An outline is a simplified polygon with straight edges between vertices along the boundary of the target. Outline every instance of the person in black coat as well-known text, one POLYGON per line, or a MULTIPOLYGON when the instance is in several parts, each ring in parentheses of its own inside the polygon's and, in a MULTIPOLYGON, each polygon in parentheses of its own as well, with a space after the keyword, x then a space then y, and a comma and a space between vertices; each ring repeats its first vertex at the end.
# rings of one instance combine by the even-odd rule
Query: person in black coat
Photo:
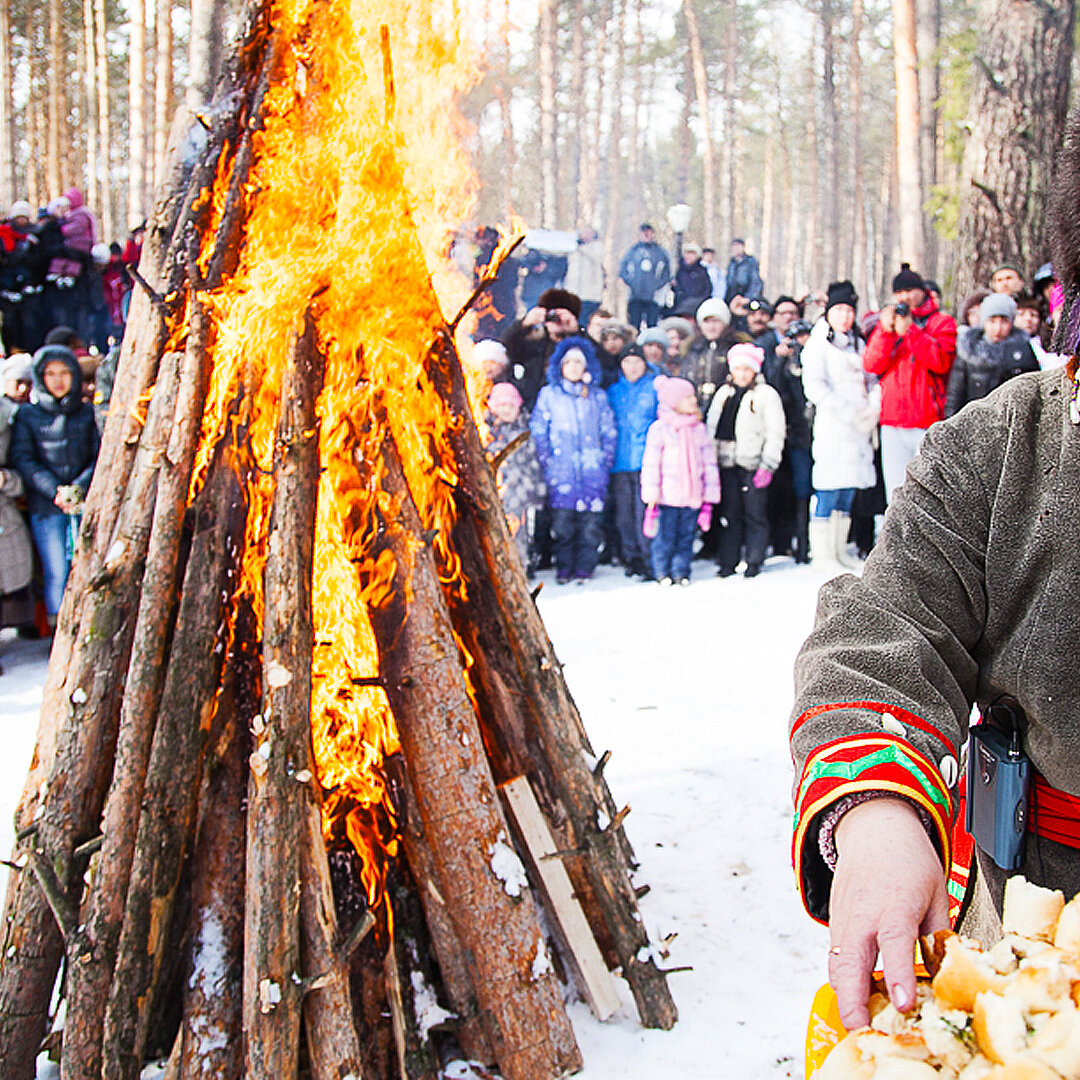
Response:
POLYGON ((693 318, 701 304, 712 296, 712 280, 707 269, 701 262, 701 250, 696 244, 687 243, 682 245, 682 259, 674 281, 674 298, 673 313, 693 318))
POLYGON ((33 369, 33 390, 30 402, 20 407, 15 418, 10 460, 23 478, 26 488, 32 533, 43 564, 46 608, 50 623, 54 626, 71 563, 71 556, 81 517, 81 507, 92 477, 99 448, 99 438, 92 405, 82 402, 82 373, 73 351, 61 345, 46 345, 35 354, 33 369))
POLYGON ((1026 334, 1012 325, 1017 307, 1015 299, 1003 293, 991 293, 980 304, 981 326, 962 328, 957 338, 957 356, 950 373, 946 396, 945 417, 951 417, 969 402, 983 397, 1016 374, 1041 370, 1026 334))

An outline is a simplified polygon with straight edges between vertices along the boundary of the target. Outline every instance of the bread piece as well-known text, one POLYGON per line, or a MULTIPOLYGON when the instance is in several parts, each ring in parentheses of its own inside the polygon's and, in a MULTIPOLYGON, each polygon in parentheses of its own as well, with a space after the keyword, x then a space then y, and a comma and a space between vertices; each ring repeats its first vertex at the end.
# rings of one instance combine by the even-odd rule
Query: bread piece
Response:
POLYGON ((1025 937, 1048 942, 1053 942, 1058 920, 1064 906, 1064 896, 1060 890, 1049 890, 1029 882, 1022 876, 1018 875, 1009 879, 1005 886, 1002 925, 1005 933, 1015 933, 1025 937))
POLYGON ((995 1067, 990 1073, 986 1074, 986 1080, 1062 1080, 1060 1074, 1053 1069, 1036 1059, 1026 1056, 1012 1060, 1009 1064, 995 1067))
POLYGON ((1073 1006, 1049 1016, 1034 1036, 1031 1043, 1031 1050, 1037 1058, 1064 1075, 1073 1076, 1080 1074, 1080 1011, 1073 1006))
POLYGON ((829 1054, 822 1065, 814 1074, 814 1080, 873 1080, 875 1066, 873 1058, 864 1058, 859 1050, 856 1038, 864 1029, 859 1029, 848 1034, 829 1054))
POLYGON ((1001 978, 986 955, 979 950, 977 944, 955 936, 946 941, 944 957, 941 961, 938 972, 931 984, 934 996, 939 1006, 944 1010, 973 1011, 976 994, 989 990, 997 990, 1001 985, 1001 978))
POLYGON ((1020 1003, 1014 999, 1008 999, 990 990, 977 995, 974 1006, 973 1028, 979 1048, 987 1058, 999 1064, 1003 1064, 1023 1051, 1026 1043, 1027 1029, 1020 1003))
POLYGON ((1080 976, 1076 968, 1066 960, 1065 955, 1055 948, 1049 947, 1043 952, 1021 963, 1020 968, 1007 982, 1003 991, 1004 995, 1019 1001, 1023 1010, 1029 1017, 1037 1013, 1054 1013, 1061 1009, 1071 1009, 1073 1005, 1071 994, 1073 984, 1080 976))
POLYGON ((874 1076, 874 1080, 939 1080, 940 1074, 937 1069, 923 1061, 919 1061, 908 1058, 888 1058, 878 1062, 874 1076))
POLYGON ((1055 946, 1074 957, 1080 958, 1080 895, 1066 903, 1059 916, 1053 941, 1055 946))

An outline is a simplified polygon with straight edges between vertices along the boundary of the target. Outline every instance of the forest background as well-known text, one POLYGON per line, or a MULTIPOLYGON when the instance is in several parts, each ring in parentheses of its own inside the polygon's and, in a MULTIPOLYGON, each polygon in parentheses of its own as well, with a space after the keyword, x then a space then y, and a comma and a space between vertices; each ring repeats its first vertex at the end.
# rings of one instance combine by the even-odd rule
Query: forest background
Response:
MULTIPOLYGON (((650 218, 670 244, 666 210, 677 203, 692 208, 686 238, 715 247, 723 264, 731 237, 742 236, 760 260, 769 295, 806 292, 838 277, 850 277, 868 306, 879 304, 902 258, 940 283, 955 302, 1002 260, 1015 260, 1028 274, 1049 258, 1043 215, 1045 193, 1070 102, 1076 26, 1074 0, 550 0, 467 0, 459 13, 464 36, 472 43, 482 76, 462 102, 479 181, 473 226, 518 220, 528 226, 573 230, 589 224, 603 237, 610 280, 640 221, 650 218)), ((22 197, 39 206, 74 183, 102 221, 103 239, 119 239, 149 211, 177 105, 199 108, 208 100, 241 13, 237 0, 0 0, 0 205, 22 197)))

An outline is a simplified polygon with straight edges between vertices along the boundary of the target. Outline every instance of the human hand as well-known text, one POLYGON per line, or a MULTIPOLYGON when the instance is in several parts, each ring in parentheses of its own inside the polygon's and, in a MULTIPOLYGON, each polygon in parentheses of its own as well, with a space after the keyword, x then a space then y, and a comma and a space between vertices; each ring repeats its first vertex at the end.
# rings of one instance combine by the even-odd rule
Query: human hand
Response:
POLYGON ((776 343, 775 350, 776 355, 785 358, 789 357, 793 354, 793 350, 791 342, 787 337, 783 337, 776 343))
POLYGON ((890 997, 897 1010, 907 1011, 915 1002, 914 948, 918 936, 948 928, 948 906, 945 877, 939 857, 913 806, 900 797, 880 796, 854 807, 843 816, 834 832, 838 856, 829 904, 830 922, 829 980, 837 994, 841 1020, 848 1030, 869 1024, 868 1004, 871 976, 879 950, 890 997))
POLYGON ((729 305, 729 310, 733 316, 742 316, 746 315, 749 309, 749 304, 748 299, 740 295, 736 295, 732 299, 729 305))
POLYGON ((712 517, 712 504, 708 503, 703 503, 697 519, 697 524, 699 528, 703 533, 708 531, 711 525, 712 517))
POLYGON ((914 321, 911 316, 905 316, 895 315, 893 320, 894 324, 894 331, 897 335, 902 337, 913 324, 914 321))
POLYGON ((880 310, 878 326, 885 332, 890 333, 895 333, 896 314, 894 305, 886 305, 880 310))
POLYGON ((754 488, 759 489, 767 488, 773 479, 773 471, 763 466, 757 469, 753 475, 752 482, 754 488))
POLYGON ((546 317, 546 309, 539 307, 534 307, 528 311, 522 320, 522 325, 533 327, 542 325, 546 317))

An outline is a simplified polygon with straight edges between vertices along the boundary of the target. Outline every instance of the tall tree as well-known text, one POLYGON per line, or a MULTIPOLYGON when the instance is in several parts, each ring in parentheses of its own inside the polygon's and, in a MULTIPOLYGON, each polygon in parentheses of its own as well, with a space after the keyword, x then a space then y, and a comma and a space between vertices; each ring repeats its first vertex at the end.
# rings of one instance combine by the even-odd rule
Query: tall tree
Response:
POLYGON ((116 237, 116 193, 111 182, 112 133, 111 129, 107 43, 107 23, 106 0, 93 0, 95 31, 95 58, 97 66, 95 84, 97 98, 96 105, 97 142, 101 169, 101 183, 99 189, 103 197, 98 207, 102 215, 103 237, 111 239, 116 237))
POLYGON ((573 122, 567 149, 571 164, 570 187, 568 204, 571 208, 575 227, 583 223, 580 195, 586 108, 584 89, 585 67, 585 0, 575 0, 571 31, 571 56, 570 91, 573 122))
POLYGON ((540 99, 539 103, 540 123, 541 187, 540 222, 545 228, 555 228, 558 224, 558 175, 556 93, 556 62, 558 23, 556 8, 557 0, 541 0, 538 39, 540 99))
MULTIPOLYGON (((609 267, 616 266, 616 254, 625 235, 620 226, 625 227, 622 213, 624 176, 622 166, 623 115, 622 111, 625 71, 625 55, 627 0, 615 0, 615 63, 610 96, 611 110, 609 143, 606 158, 608 165, 606 223, 604 239, 604 265, 609 267)), ((620 288, 617 280, 612 280, 608 287, 608 291, 620 288)))
POLYGON ((7 0, 0 0, 0 202, 5 210, 17 196, 14 117, 15 107, 13 96, 13 62, 11 46, 11 34, 10 7, 7 0))
POLYGON ((724 20, 723 79, 723 93, 721 109, 720 164, 720 200, 718 229, 721 245, 725 248, 733 239, 735 227, 735 194, 736 184, 735 169, 737 90, 737 69, 739 62, 739 51, 738 0, 723 0, 722 9, 724 20))
POLYGON ((839 118, 835 74, 835 39, 834 28, 835 18, 833 0, 820 0, 820 19, 822 31, 822 75, 824 188, 826 195, 822 203, 822 277, 830 282, 836 279, 838 270, 840 182, 839 167, 840 151, 839 118))
POLYGON ((898 207, 901 254, 903 259, 918 268, 923 265, 924 251, 920 140, 920 107, 915 0, 892 0, 895 75, 896 143, 898 170, 898 207))
POLYGON ((694 0, 683 0, 683 11, 688 31, 688 42, 700 130, 700 143, 703 166, 703 189, 702 212, 704 223, 703 240, 710 246, 714 244, 716 201, 714 166, 715 155, 710 116, 708 79, 701 36, 694 0))
POLYGON ((1039 4, 1016 4, 1008 0, 980 0, 977 10, 976 59, 970 111, 970 136, 963 165, 964 186, 958 230, 956 288, 959 297, 987 280, 994 265, 1005 259, 1017 261, 1023 270, 1033 269, 1047 258, 1044 213, 1048 184, 1056 151, 1060 144, 1068 105, 1075 16, 1075 0, 1044 0, 1039 4))
POLYGON ((862 136, 862 35, 864 8, 863 0, 852 0, 852 18, 848 68, 851 118, 850 129, 850 150, 853 226, 851 231, 852 245, 848 257, 848 265, 852 268, 853 281, 860 296, 867 300, 869 282, 874 278, 869 258, 869 249, 866 222, 865 183, 862 136))
POLYGON ((47 122, 46 185, 51 199, 61 194, 62 180, 61 149, 61 127, 65 112, 64 103, 64 65, 62 11, 61 0, 48 0, 48 29, 49 77, 47 81, 47 122))
MULTIPOLYGON (((503 208, 504 220, 510 222, 513 212, 513 194, 517 160, 511 104, 511 93, 505 77, 498 80, 496 88, 501 123, 502 153, 502 174, 504 181, 505 200, 503 208)), ((509 0, 505 0, 501 14, 499 36, 500 47, 505 72, 509 72, 511 57, 509 39, 510 25, 509 0)))
POLYGON ((157 0, 155 20, 156 53, 155 72, 153 163, 153 171, 155 186, 161 182, 166 166, 167 146, 173 107, 173 59, 172 0, 157 0))
POLYGON ((97 105, 97 67, 95 45, 95 30, 93 0, 83 0, 83 45, 85 58, 84 75, 84 106, 82 113, 86 138, 87 158, 86 178, 87 202, 96 212, 100 212, 101 201, 101 190, 98 151, 98 134, 95 116, 97 105))
MULTIPOLYGON (((938 103, 941 95, 941 73, 940 50, 941 28, 941 0, 916 0, 917 22, 916 34, 919 63, 921 187, 924 203, 939 182, 940 135, 940 115, 938 103)), ((926 217, 924 221, 924 256, 921 268, 926 276, 936 278, 938 274, 938 238, 931 219, 926 217)))
POLYGON ((127 216, 129 225, 145 217, 147 210, 146 179, 146 125, 145 121, 146 99, 145 87, 146 17, 145 0, 131 0, 129 15, 130 19, 128 85, 128 154, 129 178, 127 216))

